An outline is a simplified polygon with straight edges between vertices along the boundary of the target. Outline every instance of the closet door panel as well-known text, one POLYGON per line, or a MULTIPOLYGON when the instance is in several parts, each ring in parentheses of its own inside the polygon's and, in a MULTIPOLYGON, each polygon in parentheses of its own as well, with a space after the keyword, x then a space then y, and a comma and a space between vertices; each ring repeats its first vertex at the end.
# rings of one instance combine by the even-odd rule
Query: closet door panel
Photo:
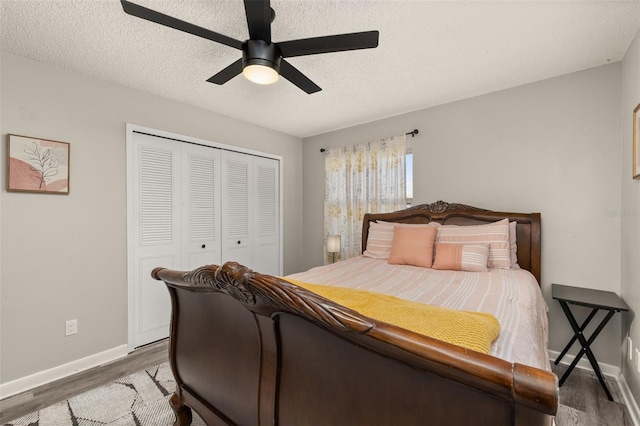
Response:
POLYGON ((250 183, 252 179, 252 156, 233 152, 223 151, 221 155, 222 163, 222 219, 223 227, 222 262, 235 261, 253 269, 252 249, 253 245, 251 213, 251 201, 253 197, 253 193, 250 183))
POLYGON ((279 178, 280 174, 279 167, 279 161, 260 157, 254 157, 254 166, 253 187, 255 187, 252 212, 253 216, 254 241, 253 252, 253 259, 256 270, 266 274, 277 275, 281 274, 280 267, 280 225, 279 208, 280 204, 279 195, 279 178))
POLYGON ((137 319, 139 332, 148 339, 154 339, 144 343, 147 343, 167 337, 168 328, 170 322, 167 314, 171 308, 170 302, 166 288, 157 285, 158 281, 154 280, 151 276, 151 272, 158 267, 163 267, 171 269, 175 269, 176 263, 174 256, 148 256, 140 259, 139 275, 140 289, 139 297, 140 303, 144 308, 139 311, 139 316, 137 319))
POLYGON ((180 214, 180 143, 144 134, 134 133, 133 160, 137 170, 133 177, 134 221, 133 252, 134 302, 137 309, 133 319, 135 334, 134 338, 136 347, 167 337, 170 319, 170 299, 165 287, 151 278, 151 271, 156 267, 179 268, 183 265, 180 254, 181 240, 181 230, 178 225, 180 214))
POLYGON ((207 264, 219 264, 221 260, 221 244, 220 183, 220 150, 198 145, 183 143, 182 150, 182 224, 186 269, 191 270, 207 264))

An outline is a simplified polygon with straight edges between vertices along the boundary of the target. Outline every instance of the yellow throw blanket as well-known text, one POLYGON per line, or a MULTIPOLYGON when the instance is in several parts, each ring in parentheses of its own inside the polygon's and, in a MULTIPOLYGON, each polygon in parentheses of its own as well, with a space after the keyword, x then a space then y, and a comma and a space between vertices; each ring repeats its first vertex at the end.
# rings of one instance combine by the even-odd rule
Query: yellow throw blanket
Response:
POLYGON ((482 353, 488 354, 492 343, 500 333, 500 324, 492 314, 478 312, 460 311, 404 300, 396 297, 368 291, 348 288, 305 283, 289 278, 283 278, 289 282, 304 288, 371 318, 388 323, 443 341, 482 353))

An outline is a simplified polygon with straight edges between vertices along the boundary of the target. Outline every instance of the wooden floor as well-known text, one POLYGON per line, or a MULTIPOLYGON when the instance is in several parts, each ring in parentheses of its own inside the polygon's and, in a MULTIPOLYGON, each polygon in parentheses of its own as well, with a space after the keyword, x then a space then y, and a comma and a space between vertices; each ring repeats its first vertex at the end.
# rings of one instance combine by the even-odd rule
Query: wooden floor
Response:
MULTIPOLYGON (((556 418, 556 426, 571 426, 575 425, 588 426, 633 426, 633 422, 625 405, 617 383, 614 379, 605 376, 605 381, 615 401, 609 401, 594 372, 575 368, 560 389, 560 406, 556 418)), ((554 373, 561 377, 567 367, 566 365, 552 365, 554 373)))
POLYGON ((168 361, 168 338, 161 341, 145 346, 118 360, 85 371, 73 376, 68 377, 10 397, 0 400, 0 424, 4 424, 10 420, 30 413, 92 389, 112 382, 117 379, 148 367, 168 361))
MULTIPOLYGON (((94 368, 78 374, 5 399, 0 400, 0 424, 64 400, 93 388, 107 384, 118 378, 131 374, 147 367, 159 364, 168 360, 168 340, 163 340, 137 350, 122 359, 94 368)), ((630 415, 623 402, 617 383, 611 378, 606 379, 614 400, 609 402, 594 374, 589 371, 575 369, 560 390, 560 406, 556 419, 556 426, 633 426, 630 415)), ((553 366, 555 374, 561 375, 567 366, 553 366)))

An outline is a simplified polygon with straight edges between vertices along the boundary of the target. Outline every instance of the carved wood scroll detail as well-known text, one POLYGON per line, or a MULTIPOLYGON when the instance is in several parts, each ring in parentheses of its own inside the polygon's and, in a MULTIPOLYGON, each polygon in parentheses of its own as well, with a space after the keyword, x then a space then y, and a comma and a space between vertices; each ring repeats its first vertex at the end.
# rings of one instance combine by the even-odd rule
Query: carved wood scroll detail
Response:
POLYGON ((437 214, 441 214, 447 211, 486 211, 483 209, 463 204, 455 203, 450 203, 440 200, 433 203, 427 204, 423 204, 414 206, 407 209, 404 211, 421 210, 427 210, 432 213, 437 214))
POLYGON ((236 262, 228 262, 220 267, 210 265, 198 268, 183 275, 183 279, 186 283, 197 286, 207 285, 216 290, 227 294, 250 307, 256 305, 260 302, 274 310, 280 310, 290 312, 318 321, 327 326, 345 331, 354 331, 360 333, 365 333, 374 327, 374 323, 368 318, 363 316, 357 312, 335 303, 328 299, 276 277, 258 273, 236 262))
POLYGON ((255 295, 251 292, 247 286, 248 277, 244 275, 251 272, 247 267, 237 271, 231 275, 224 267, 218 267, 214 265, 208 265, 194 270, 185 274, 184 281, 194 284, 205 284, 216 290, 227 294, 247 305, 255 305, 256 301, 255 295))

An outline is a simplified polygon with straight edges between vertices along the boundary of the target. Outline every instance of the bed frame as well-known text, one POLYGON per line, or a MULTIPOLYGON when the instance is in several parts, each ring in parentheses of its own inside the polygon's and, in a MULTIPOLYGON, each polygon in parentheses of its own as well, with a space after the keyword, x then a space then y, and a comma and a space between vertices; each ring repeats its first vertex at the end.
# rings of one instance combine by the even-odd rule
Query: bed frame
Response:
MULTIPOLYGON (((276 277, 260 274, 231 261, 221 266, 204 266, 188 273, 157 268, 152 276, 166 283, 173 303, 170 339, 170 363, 177 385, 170 401, 177 418, 175 425, 190 425, 192 408, 210 425, 472 425, 551 425, 558 403, 557 377, 552 373, 468 350, 371 319, 276 277)), ((435 220, 459 224, 490 222, 506 217, 518 221, 518 262, 540 278, 540 214, 497 213, 462 205, 439 202, 388 214, 365 215, 363 237, 367 235, 369 221, 380 219, 413 223, 435 220)))

